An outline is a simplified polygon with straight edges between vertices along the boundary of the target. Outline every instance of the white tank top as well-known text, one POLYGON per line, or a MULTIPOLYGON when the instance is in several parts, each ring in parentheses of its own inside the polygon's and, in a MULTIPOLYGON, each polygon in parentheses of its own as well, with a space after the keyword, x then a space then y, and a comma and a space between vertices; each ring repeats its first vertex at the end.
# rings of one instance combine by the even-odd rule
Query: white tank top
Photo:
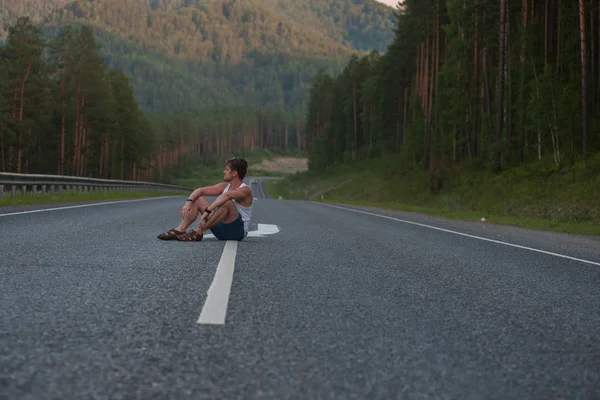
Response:
MULTIPOLYGON (((244 224, 245 235, 248 235, 249 223, 251 218, 252 212, 252 204, 250 207, 246 207, 240 204, 233 200, 233 201, 244 224)), ((222 193, 226 193, 230 188, 230 184, 228 184, 222 193)), ((238 187, 240 188, 249 186, 243 183, 238 187)))

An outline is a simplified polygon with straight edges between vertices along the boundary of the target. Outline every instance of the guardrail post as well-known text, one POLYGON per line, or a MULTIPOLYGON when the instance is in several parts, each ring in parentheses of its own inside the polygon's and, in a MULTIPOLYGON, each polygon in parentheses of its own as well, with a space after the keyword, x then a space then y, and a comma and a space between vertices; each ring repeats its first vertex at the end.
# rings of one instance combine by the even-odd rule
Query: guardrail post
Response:
POLYGON ((27 192, 27 187, 26 185, 22 185, 22 192, 23 196, 26 196, 27 192))
POLYGON ((4 199, 4 185, 0 185, 0 201, 4 199))
POLYGON ((55 192, 55 185, 51 185, 50 188, 50 195, 53 196, 54 196, 55 192))
POLYGON ((42 185, 42 196, 46 196, 46 185, 44 185, 46 184, 42 185))
POLYGON ((34 184, 32 186, 32 193, 33 197, 36 197, 37 195, 37 186, 38 185, 34 184))
POLYGON ((12 184, 11 187, 11 199, 14 200, 16 199, 16 193, 17 189, 16 185, 12 184))

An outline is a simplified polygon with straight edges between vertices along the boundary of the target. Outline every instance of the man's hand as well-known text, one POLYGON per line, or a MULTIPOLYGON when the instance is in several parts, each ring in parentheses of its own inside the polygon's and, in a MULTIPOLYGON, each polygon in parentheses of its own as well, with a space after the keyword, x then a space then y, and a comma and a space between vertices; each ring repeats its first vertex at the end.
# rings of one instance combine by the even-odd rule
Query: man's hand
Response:
POLYGON ((213 214, 219 207, 214 207, 211 211, 210 213, 205 210, 201 210, 200 227, 201 229, 207 221, 209 221, 213 214))
POLYGON ((191 214, 193 205, 191 201, 186 201, 186 202, 181 211, 181 218, 184 219, 185 219, 191 214))
POLYGON ((212 214, 206 213, 208 212, 203 211, 199 222, 199 228, 203 228, 207 221, 211 218, 212 214))
POLYGON ((199 228, 202 228, 206 223, 210 216, 208 213, 204 212, 201 217, 199 223, 199 228))

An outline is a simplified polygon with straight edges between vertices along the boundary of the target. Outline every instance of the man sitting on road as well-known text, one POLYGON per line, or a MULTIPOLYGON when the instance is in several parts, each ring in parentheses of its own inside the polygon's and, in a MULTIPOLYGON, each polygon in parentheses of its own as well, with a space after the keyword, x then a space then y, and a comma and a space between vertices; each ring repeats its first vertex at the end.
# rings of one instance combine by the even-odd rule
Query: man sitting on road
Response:
POLYGON ((252 211, 253 197, 250 187, 243 182, 248 166, 247 161, 242 158, 232 158, 226 162, 224 172, 224 183, 220 183, 213 186, 199 188, 193 191, 187 200, 181 211, 182 220, 178 227, 157 236, 162 240, 201 241, 205 232, 210 229, 218 240, 236 240, 240 241, 247 236, 252 211), (200 216, 199 228, 186 232, 187 228, 200 216), (218 196, 212 204, 202 196, 218 196))

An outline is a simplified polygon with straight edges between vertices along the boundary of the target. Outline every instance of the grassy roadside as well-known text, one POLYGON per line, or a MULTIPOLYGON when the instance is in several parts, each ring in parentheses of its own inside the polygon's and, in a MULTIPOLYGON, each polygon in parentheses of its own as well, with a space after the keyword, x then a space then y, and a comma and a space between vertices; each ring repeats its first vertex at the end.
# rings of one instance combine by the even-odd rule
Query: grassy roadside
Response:
POLYGON ((270 180, 265 187, 269 195, 276 198, 280 196, 285 199, 299 199, 371 206, 435 215, 453 219, 480 221, 484 217, 486 222, 542 230, 591 235, 600 235, 600 157, 558 171, 545 161, 507 170, 499 174, 456 168, 452 171, 442 171, 439 176, 444 185, 435 192, 430 189, 431 176, 428 172, 417 169, 399 171, 395 166, 393 156, 380 159, 359 162, 351 166, 335 166, 320 174, 309 172, 295 175, 278 182, 270 180))

